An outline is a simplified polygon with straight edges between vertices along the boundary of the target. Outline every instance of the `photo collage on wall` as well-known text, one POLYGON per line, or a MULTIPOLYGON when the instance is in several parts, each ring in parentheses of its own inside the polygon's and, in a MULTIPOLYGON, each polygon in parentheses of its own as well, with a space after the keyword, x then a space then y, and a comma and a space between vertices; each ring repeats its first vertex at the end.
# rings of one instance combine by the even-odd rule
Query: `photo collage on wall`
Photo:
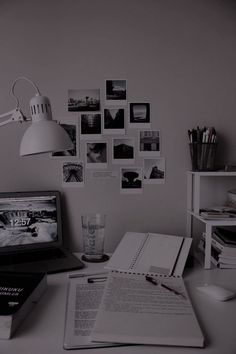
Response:
POLYGON ((78 117, 72 116, 60 120, 61 125, 69 135, 74 145, 73 149, 52 154, 52 158, 62 158, 62 187, 85 187, 85 175, 90 171, 90 178, 120 178, 120 192, 124 194, 137 194, 142 193, 145 184, 160 184, 165 182, 165 158, 161 157, 161 145, 160 130, 153 130, 151 122, 151 110, 150 103, 145 101, 127 102, 127 80, 119 79, 105 80, 105 98, 101 104, 100 89, 68 89, 68 112, 78 113, 78 117))

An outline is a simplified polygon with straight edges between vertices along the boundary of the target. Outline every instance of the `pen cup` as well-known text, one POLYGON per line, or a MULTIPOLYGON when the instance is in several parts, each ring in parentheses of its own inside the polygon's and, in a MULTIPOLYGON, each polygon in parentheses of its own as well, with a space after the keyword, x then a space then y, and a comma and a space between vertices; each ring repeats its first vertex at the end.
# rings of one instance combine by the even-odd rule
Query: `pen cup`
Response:
POLYGON ((81 219, 82 225, 83 247, 84 253, 81 259, 88 262, 102 262, 107 260, 110 258, 104 254, 105 227, 106 219, 106 215, 102 214, 89 214, 87 215, 82 215, 81 219))
POLYGON ((217 143, 190 143, 190 153, 192 166, 192 170, 195 171, 214 171, 215 169, 215 161, 216 157, 217 143))

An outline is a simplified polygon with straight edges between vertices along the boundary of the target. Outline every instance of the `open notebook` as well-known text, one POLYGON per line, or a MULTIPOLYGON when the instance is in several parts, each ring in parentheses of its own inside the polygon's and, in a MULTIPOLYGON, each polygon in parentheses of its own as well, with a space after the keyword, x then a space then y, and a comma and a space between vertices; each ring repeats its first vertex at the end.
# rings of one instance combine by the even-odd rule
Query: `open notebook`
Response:
POLYGON ((159 274, 174 275, 182 275, 192 241, 191 238, 161 234, 149 233, 126 232, 106 266, 105 269, 126 271, 145 272, 150 272, 159 274))

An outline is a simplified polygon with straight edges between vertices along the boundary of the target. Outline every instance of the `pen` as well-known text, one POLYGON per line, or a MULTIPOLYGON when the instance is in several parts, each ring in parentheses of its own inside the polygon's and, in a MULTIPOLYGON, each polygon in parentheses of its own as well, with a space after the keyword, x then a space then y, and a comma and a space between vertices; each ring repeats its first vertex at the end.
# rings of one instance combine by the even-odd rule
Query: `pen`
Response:
POLYGON ((185 299, 186 299, 184 295, 181 293, 180 293, 174 289, 173 289, 168 286, 164 284, 159 282, 159 284, 154 278, 150 276, 146 275, 146 280, 154 285, 158 285, 158 284, 165 289, 175 294, 176 295, 181 296, 185 299))
POLYGON ((198 125, 196 129, 188 129, 188 134, 190 143, 215 143, 216 141, 216 130, 214 127, 208 128, 205 126, 202 128, 201 129, 198 125))
POLYGON ((101 275, 109 273, 106 271, 102 271, 104 272, 90 273, 75 273, 69 274, 69 278, 74 278, 87 277, 101 275))
POLYGON ((158 283, 153 277, 146 275, 146 277, 145 277, 147 281, 153 284, 154 285, 158 285, 158 283))
POLYGON ((207 142, 207 131, 204 131, 203 134, 202 142, 205 143, 207 142))
POLYGON ((192 140, 192 131, 188 130, 188 134, 190 142, 190 143, 194 142, 192 140))
POLYGON ((88 283, 92 283, 103 282, 108 278, 106 277, 95 277, 91 278, 88 278, 87 281, 88 283))
POLYGON ((164 284, 161 284, 162 287, 179 296, 181 296, 185 299, 186 299, 184 295, 181 293, 180 293, 177 291, 169 287, 164 284))

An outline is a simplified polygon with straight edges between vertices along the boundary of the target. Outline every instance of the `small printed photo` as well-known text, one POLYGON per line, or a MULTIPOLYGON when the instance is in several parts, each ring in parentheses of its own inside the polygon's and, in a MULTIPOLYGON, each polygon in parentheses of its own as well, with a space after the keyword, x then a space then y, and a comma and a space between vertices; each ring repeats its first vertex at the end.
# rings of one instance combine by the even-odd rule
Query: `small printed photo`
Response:
POLYGON ((104 128, 103 130, 104 134, 125 134, 125 109, 123 108, 105 108, 104 111, 104 128))
POLYGON ((108 164, 107 142, 86 142, 85 145, 86 145, 85 149, 86 157, 86 167, 89 168, 98 168, 102 169, 103 168, 107 168, 108 164))
POLYGON ((134 163, 135 142, 134 138, 114 138, 113 140, 112 153, 112 162, 115 164, 130 164, 134 163))
POLYGON ((80 118, 80 129, 81 139, 88 139, 86 140, 93 139, 97 139, 101 138, 102 130, 102 118, 101 113, 81 113, 80 118))
POLYGON ((151 127, 150 122, 150 103, 130 103, 129 108, 129 127, 132 128, 144 128, 148 129, 151 127))
POLYGON ((158 130, 142 130, 144 131, 140 131, 139 148, 139 155, 142 156, 160 156, 160 131, 158 130))
POLYGON ((62 185, 65 187, 83 187, 84 185, 84 166, 82 161, 80 162, 63 162, 62 171, 62 179, 63 177, 62 185))
POLYGON ((147 184, 160 184, 165 182, 165 158, 145 158, 144 161, 144 183, 147 184))
POLYGON ((106 80, 105 85, 105 104, 110 105, 123 105, 127 103, 127 80, 106 80))
POLYGON ((78 124, 73 122, 64 123, 60 122, 61 127, 66 131, 70 138, 73 144, 73 149, 62 151, 53 152, 51 155, 53 158, 77 157, 79 156, 78 149, 79 144, 78 137, 78 124))
POLYGON ((68 111, 71 112, 96 111, 100 111, 100 89, 69 89, 68 92, 68 111))
POLYGON ((142 179, 143 172, 142 174, 142 169, 138 167, 133 167, 135 168, 121 168, 121 193, 128 194, 138 194, 142 193, 142 185, 143 187, 142 181, 143 177, 142 179))

